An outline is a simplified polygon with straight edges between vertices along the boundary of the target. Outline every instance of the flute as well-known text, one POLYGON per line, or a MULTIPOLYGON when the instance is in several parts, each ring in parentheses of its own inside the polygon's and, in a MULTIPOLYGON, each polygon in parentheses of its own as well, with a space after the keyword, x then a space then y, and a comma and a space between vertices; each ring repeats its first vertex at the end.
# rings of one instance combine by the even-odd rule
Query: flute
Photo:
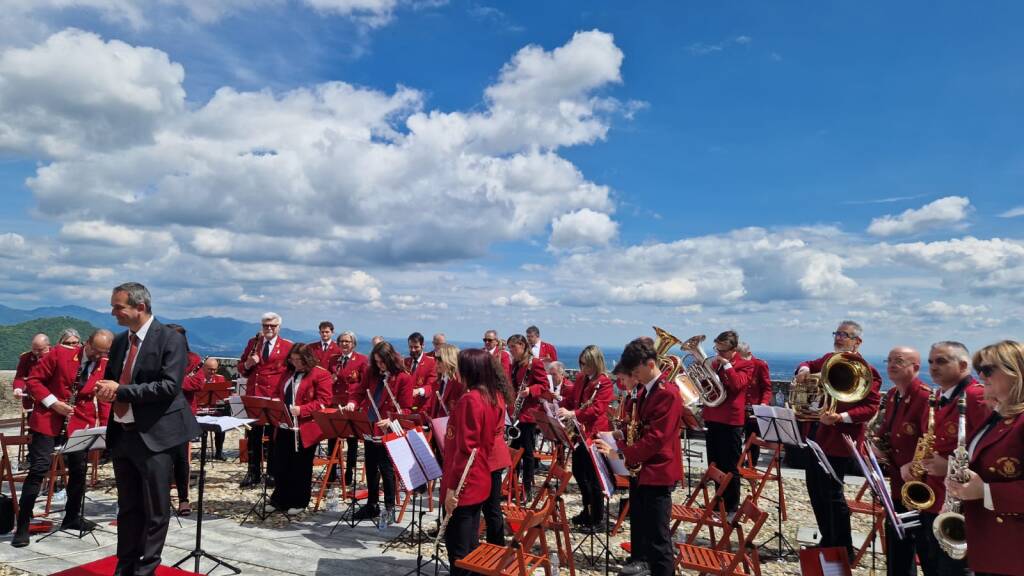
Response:
MULTIPOLYGON (((466 466, 463 471, 456 489, 456 500, 460 497, 462 492, 470 470, 477 454, 477 448, 473 448, 467 462, 466 466)), ((435 537, 434 546, 435 554, 437 553, 439 541, 444 534, 448 523, 452 514, 448 513, 444 518, 436 536, 435 537)))
POLYGON ((443 401, 441 394, 437 391, 435 389, 435 395, 445 414, 445 416, 450 416, 449 411, 443 401))

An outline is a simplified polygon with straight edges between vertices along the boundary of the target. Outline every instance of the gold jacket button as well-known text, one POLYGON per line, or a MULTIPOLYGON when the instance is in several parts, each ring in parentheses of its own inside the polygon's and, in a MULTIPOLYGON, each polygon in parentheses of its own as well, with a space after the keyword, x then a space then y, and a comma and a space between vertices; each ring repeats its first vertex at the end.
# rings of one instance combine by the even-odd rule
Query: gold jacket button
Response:
POLYGON ((997 515, 996 520, 996 522, 999 523, 1003 523, 1004 521, 1002 517, 998 517, 997 515))
POLYGON ((996 469, 993 467, 989 467, 988 470, 990 472, 996 472, 996 469))

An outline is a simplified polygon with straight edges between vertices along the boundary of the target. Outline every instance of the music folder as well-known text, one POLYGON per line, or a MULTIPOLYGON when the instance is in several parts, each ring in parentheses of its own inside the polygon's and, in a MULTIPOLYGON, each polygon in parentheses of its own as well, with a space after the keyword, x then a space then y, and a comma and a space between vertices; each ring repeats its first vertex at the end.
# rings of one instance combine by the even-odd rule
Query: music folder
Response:
POLYGON ((592 465, 594 466, 601 489, 606 498, 611 498, 614 492, 615 486, 615 481, 609 468, 606 458, 597 448, 592 441, 586 441, 586 446, 592 465))
POLYGON ((72 453, 86 451, 94 449, 102 449, 106 448, 105 438, 106 432, 106 426, 99 427, 80 429, 71 434, 64 446, 57 450, 62 453, 72 453))
POLYGON ((384 438, 384 444, 402 483, 406 491, 414 490, 430 481, 441 477, 442 470, 427 442, 425 437, 419 430, 411 429, 400 435, 389 433, 384 438))

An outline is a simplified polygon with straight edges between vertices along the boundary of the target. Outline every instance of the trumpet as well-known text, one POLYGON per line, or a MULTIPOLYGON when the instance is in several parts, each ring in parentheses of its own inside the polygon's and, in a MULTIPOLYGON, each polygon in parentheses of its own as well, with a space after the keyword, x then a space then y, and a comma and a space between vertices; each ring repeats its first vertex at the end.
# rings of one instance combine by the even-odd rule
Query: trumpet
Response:
POLYGON ((695 335, 680 345, 681 349, 687 352, 687 356, 682 359, 685 366, 686 357, 693 359, 685 369, 685 373, 697 387, 704 406, 709 407, 716 407, 726 401, 727 393, 715 370, 711 366, 711 361, 701 348, 701 343, 706 339, 706 335, 695 335))
MULTIPOLYGON (((967 555, 966 527, 965 518, 961 511, 961 501, 955 497, 947 490, 943 506, 940 513, 933 522, 933 533, 942 550, 951 558, 957 560, 961 560, 967 555)), ((958 440, 956 448, 948 461, 947 477, 956 482, 965 483, 970 479, 968 466, 969 460, 966 444, 966 406, 965 395, 962 394, 958 401, 958 440)))
POLYGON ((789 403, 799 420, 819 420, 824 413, 835 413, 839 402, 851 403, 860 401, 869 394, 872 384, 872 376, 870 368, 860 355, 853 353, 835 353, 827 360, 819 373, 809 375, 804 382, 797 382, 795 378, 790 384, 789 403))
POLYGON ((934 433, 935 419, 935 408, 940 391, 936 390, 934 397, 929 401, 928 420, 928 428, 926 434, 919 439, 915 449, 914 458, 910 466, 910 471, 915 479, 904 484, 901 489, 901 498, 904 505, 911 510, 925 510, 931 507, 935 502, 936 497, 934 491, 924 480, 926 473, 922 462, 933 453, 935 437, 934 433))

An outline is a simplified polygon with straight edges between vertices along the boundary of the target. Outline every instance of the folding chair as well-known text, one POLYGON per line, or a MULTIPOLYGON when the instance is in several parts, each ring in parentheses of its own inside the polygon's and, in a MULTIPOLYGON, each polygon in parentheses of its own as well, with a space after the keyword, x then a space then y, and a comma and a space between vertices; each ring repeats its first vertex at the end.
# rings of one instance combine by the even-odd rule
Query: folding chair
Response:
POLYGON ((481 544, 466 556, 455 561, 456 567, 486 576, 532 575, 538 568, 543 568, 545 576, 551 576, 551 569, 546 541, 544 536, 543 523, 552 512, 555 501, 549 498, 546 505, 540 509, 527 511, 521 523, 507 546, 502 546, 486 543, 481 544), (533 549, 538 543, 540 547, 540 554, 532 554, 533 549))
POLYGON ((865 499, 869 486, 866 480, 859 489, 853 500, 847 500, 847 504, 851 514, 863 514, 873 516, 872 527, 863 543, 857 550, 851 564, 851 568, 856 568, 869 549, 876 537, 881 536, 883 556, 886 552, 887 544, 884 525, 886 517, 884 507, 875 503, 873 498, 865 499))
POLYGON ((614 525, 609 534, 615 536, 620 530, 622 525, 628 516, 630 505, 628 491, 630 486, 629 477, 625 476, 615 475, 615 486, 617 491, 622 491, 619 500, 619 512, 614 525))
POLYGON ((10 447, 17 447, 18 454, 26 449, 30 441, 30 437, 26 435, 11 436, 0 433, 0 479, 0 490, 2 490, 3 481, 7 483, 12 501, 14 514, 17 518, 18 510, 18 496, 16 483, 23 483, 28 476, 28 469, 19 467, 18 471, 14 472, 13 465, 11 457, 10 447))
POLYGON ((557 552, 561 561, 560 564, 568 567, 571 576, 575 576, 575 565, 570 538, 570 530, 563 497, 572 476, 571 471, 555 463, 551 468, 535 497, 528 507, 523 507, 507 503, 501 506, 506 524, 510 532, 516 532, 530 511, 534 511, 546 507, 548 503, 553 503, 549 517, 545 518, 541 526, 543 530, 550 530, 554 532, 557 552))
POLYGON ((740 477, 748 483, 754 503, 757 504, 768 482, 775 482, 777 486, 777 500, 765 499, 777 505, 783 521, 787 520, 784 487, 781 477, 781 444, 764 441, 755 434, 752 434, 745 443, 737 467, 740 477), (762 453, 769 451, 772 455, 770 461, 764 469, 759 469, 751 456, 751 446, 756 446, 760 448, 762 453))
POLYGON ((313 467, 321 466, 321 472, 313 480, 314 486, 318 486, 315 494, 313 512, 317 511, 329 488, 332 483, 339 486, 341 495, 345 494, 347 488, 344 480, 345 472, 345 466, 344 461, 341 455, 343 446, 345 445, 344 439, 339 439, 334 443, 334 447, 330 454, 325 458, 321 456, 314 457, 313 467), (333 481, 329 481, 330 473, 334 466, 338 466, 338 478, 333 481))
POLYGON ((768 516, 766 512, 760 511, 753 502, 752 498, 748 496, 738 510, 732 523, 727 523, 723 537, 716 543, 709 547, 694 544, 700 525, 692 532, 685 543, 676 544, 677 552, 675 569, 689 570, 704 574, 716 574, 722 576, 760 574, 760 567, 754 540, 768 516), (745 526, 747 522, 753 523, 749 530, 745 526), (731 536, 736 535, 735 549, 731 536))
POLYGON ((691 538, 705 526, 709 531, 709 539, 712 545, 716 544, 715 528, 725 529, 727 516, 725 511, 723 498, 733 474, 722 472, 714 464, 710 464, 693 490, 682 504, 673 504, 671 513, 672 525, 670 529, 673 536, 682 522, 697 524, 691 538), (717 489, 710 491, 712 481, 717 484, 717 489), (699 496, 702 501, 699 505, 697 501, 699 496))
POLYGON ((518 505, 522 503, 523 496, 517 475, 515 471, 525 451, 523 448, 515 449, 508 447, 511 463, 503 480, 502 485, 502 493, 507 504, 514 502, 518 505))

